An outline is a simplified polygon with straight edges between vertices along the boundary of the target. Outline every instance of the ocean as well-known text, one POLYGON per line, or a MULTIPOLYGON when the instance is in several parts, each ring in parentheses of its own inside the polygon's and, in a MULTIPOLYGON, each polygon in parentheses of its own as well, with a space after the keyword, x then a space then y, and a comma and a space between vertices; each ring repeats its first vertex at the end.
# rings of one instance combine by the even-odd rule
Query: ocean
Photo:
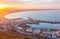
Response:
MULTIPOLYGON (((30 17, 37 20, 42 20, 46 21, 44 20, 49 21, 60 21, 60 10, 41 10, 43 11, 37 10, 39 11, 30 11, 18 12, 13 13, 5 16, 7 18, 25 18, 25 19, 29 17, 30 17)), ((36 24, 29 25, 33 28, 41 28, 54 29, 60 29, 60 24, 56 24, 44 23, 39 23, 39 25, 34 25, 36 24)))

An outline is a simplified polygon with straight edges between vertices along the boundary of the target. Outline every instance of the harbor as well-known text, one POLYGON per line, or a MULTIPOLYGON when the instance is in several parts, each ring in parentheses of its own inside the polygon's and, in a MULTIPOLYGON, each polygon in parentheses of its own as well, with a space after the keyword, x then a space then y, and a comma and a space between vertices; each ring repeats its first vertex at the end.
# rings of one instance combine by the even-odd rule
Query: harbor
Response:
POLYGON ((59 6, 60 1, 58 0, 0 0, 0 39, 60 39, 60 4, 59 6))

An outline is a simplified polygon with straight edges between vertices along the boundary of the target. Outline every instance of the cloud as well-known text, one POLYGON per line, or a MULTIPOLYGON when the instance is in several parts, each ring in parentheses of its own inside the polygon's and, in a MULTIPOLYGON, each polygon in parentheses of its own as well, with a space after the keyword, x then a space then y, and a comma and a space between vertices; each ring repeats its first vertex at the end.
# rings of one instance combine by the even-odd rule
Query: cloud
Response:
MULTIPOLYGON (((3 1, 12 2, 26 2, 37 3, 48 3, 46 4, 51 3, 60 3, 60 0, 5 0, 3 1)), ((2 0, 0 0, 0 1, 1 1, 2 0)))
POLYGON ((38 2, 36 1, 43 2, 50 2, 54 0, 6 0, 8 1, 12 1, 23 2, 38 2))
POLYGON ((6 0, 9 1, 15 1, 20 2, 18 1, 23 2, 29 2, 33 1, 34 2, 38 1, 43 2, 49 2, 56 1, 60 1, 58 0, 6 0))

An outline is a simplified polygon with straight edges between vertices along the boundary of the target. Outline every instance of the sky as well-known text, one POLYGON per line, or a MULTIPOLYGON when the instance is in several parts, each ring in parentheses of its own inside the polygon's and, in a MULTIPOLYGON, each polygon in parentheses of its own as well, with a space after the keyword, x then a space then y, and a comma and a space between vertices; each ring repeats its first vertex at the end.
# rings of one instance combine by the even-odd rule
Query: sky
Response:
POLYGON ((41 3, 48 2, 52 2, 50 3, 54 2, 56 3, 60 2, 60 0, 15 0, 17 1, 28 2, 43 2, 41 3))
POLYGON ((0 1, 4 1, 15 2, 33 2, 38 3, 36 2, 43 3, 60 3, 60 0, 2 0, 0 1))

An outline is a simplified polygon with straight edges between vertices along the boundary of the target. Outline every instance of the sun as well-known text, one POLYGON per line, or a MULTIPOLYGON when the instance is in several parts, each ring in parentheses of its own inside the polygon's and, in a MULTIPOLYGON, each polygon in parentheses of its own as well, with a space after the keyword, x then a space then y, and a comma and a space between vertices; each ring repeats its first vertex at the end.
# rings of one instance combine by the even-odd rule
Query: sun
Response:
POLYGON ((11 4, 12 5, 8 4, 0 4, 0 14, 6 11, 7 12, 8 12, 10 8, 11 8, 15 6, 11 4))
POLYGON ((4 4, 0 4, 0 9, 3 8, 7 7, 11 7, 13 5, 4 4))
POLYGON ((6 7, 10 7, 10 5, 2 4, 0 4, 0 13, 4 12, 4 11, 6 7))

